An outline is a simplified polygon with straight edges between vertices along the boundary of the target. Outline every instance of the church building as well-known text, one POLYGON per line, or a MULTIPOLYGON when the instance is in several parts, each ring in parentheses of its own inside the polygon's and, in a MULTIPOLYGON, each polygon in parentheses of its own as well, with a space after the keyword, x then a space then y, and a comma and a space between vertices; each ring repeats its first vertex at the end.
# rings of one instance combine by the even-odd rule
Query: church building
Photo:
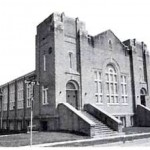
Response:
POLYGON ((104 134, 113 135, 122 132, 122 128, 136 126, 150 126, 150 56, 145 43, 136 41, 136 39, 129 39, 122 42, 110 29, 94 36, 88 34, 88 32, 85 27, 85 23, 76 18, 75 19, 68 17, 63 14, 53 13, 37 26, 36 45, 35 56, 36 54, 35 70, 12 81, 0 86, 0 90, 1 94, 0 99, 0 129, 9 131, 13 130, 17 131, 26 130, 30 125, 31 110, 33 107, 33 129, 41 131, 67 131, 85 134, 92 137, 104 134))

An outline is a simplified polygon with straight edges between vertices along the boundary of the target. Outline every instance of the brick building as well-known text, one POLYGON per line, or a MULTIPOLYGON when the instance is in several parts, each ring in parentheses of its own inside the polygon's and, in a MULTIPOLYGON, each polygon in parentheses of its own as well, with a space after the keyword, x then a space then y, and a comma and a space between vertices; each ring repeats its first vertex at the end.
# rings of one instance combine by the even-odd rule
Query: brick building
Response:
POLYGON ((37 130, 66 130, 85 133, 91 136, 96 135, 96 122, 91 118, 94 118, 114 130, 120 131, 122 127, 137 126, 150 126, 150 121, 149 117, 150 100, 149 96, 150 90, 150 60, 148 51, 146 45, 142 42, 138 42, 134 39, 132 40, 120 41, 112 31, 108 30, 95 36, 90 36, 85 28, 85 24, 77 18, 75 19, 70 18, 62 14, 54 13, 37 26, 36 45, 36 67, 34 71, 5 84, 0 86, 2 95, 1 99, 0 128, 10 130, 25 130, 30 123, 31 99, 34 95, 33 108, 33 124, 37 130), (32 85, 25 82, 27 80, 34 80, 39 84, 32 85))

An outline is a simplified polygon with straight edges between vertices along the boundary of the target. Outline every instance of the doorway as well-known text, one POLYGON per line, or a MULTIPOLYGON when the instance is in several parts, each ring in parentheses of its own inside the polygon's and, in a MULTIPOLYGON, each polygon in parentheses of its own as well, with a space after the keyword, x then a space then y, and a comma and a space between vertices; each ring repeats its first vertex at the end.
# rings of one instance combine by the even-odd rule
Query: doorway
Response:
POLYGON ((42 131, 47 131, 47 121, 41 121, 41 127, 42 131))
POLYGON ((146 98, 145 100, 146 92, 146 91, 143 87, 140 91, 140 93, 141 105, 147 106, 146 105, 146 98))
POLYGON ((69 81, 66 86, 66 99, 67 103, 68 103, 77 109, 78 109, 78 87, 76 83, 72 81, 69 81))

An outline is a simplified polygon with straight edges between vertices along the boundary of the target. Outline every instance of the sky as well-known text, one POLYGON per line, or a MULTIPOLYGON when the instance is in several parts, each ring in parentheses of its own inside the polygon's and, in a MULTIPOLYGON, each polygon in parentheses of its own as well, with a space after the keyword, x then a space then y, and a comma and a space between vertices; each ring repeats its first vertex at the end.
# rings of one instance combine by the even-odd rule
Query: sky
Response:
POLYGON ((86 29, 90 35, 95 35, 100 33, 106 30, 111 29, 118 38, 122 41, 135 38, 140 42, 143 41, 147 44, 149 50, 150 48, 150 0, 0 0, 0 85, 10 81, 34 70, 35 70, 35 44, 36 26, 52 13, 57 12, 61 13, 64 12, 66 16, 72 17, 74 18, 78 17, 82 21, 86 23, 86 29))

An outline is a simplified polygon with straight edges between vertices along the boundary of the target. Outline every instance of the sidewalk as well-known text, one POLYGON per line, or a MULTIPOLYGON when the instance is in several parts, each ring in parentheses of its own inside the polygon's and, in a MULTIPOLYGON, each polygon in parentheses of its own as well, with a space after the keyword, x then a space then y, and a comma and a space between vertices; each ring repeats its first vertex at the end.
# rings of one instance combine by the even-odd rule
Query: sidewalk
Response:
POLYGON ((97 138, 87 139, 79 140, 71 141, 61 142, 49 143, 45 144, 33 145, 33 147, 61 147, 59 146, 64 147, 76 147, 81 146, 79 147, 85 146, 89 146, 96 145, 105 144, 112 143, 121 142, 125 143, 127 141, 133 141, 139 139, 141 139, 150 138, 150 133, 139 133, 137 134, 124 135, 118 136, 113 136, 109 137, 97 138))

